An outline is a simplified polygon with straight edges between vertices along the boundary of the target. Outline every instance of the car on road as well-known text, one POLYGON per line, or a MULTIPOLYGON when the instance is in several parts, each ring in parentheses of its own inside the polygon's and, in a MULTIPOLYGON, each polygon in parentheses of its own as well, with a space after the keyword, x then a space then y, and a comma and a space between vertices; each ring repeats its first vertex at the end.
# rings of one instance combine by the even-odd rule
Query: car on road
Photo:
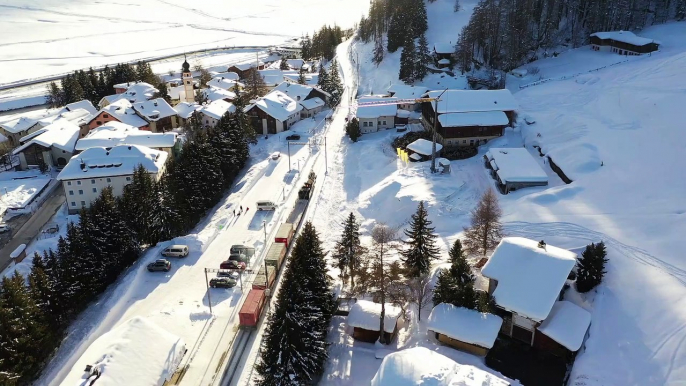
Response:
POLYGON ((254 256, 255 252, 255 248, 253 247, 249 247, 245 245, 240 245, 236 244, 238 245, 232 245, 230 248, 230 254, 243 254, 247 256, 248 257, 254 256))
POLYGON ((8 224, 4 223, 0 223, 0 233, 10 232, 11 228, 8 224))
POLYGON ((244 254, 240 253, 231 253, 228 260, 233 261, 242 262, 248 264, 250 259, 244 254))
POLYGON ((290 141, 299 140, 301 138, 300 135, 296 134, 293 134, 286 137, 286 140, 290 141))
POLYGON ((271 154, 270 158, 273 160, 277 160, 279 159, 281 155, 280 156, 280 152, 275 152, 271 154))
POLYGON ((157 271, 161 271, 168 272, 171 268, 171 264, 168 260, 164 259, 158 259, 152 263, 148 264, 147 267, 148 271, 152 272, 157 271))
POLYGON ((276 210, 277 206, 275 202, 267 200, 263 200, 265 201, 258 201, 256 202, 256 206, 258 211, 267 210, 276 210))
POLYGON ((237 269, 244 270, 246 269, 246 265, 244 262, 240 262, 232 260, 228 260, 223 262, 220 264, 220 269, 237 269))
POLYGON ((217 277, 230 278, 237 280, 239 279, 240 274, 238 271, 234 270, 221 270, 217 272, 217 277))
POLYGON ((184 245, 173 245, 166 248, 161 252, 162 256, 167 257, 187 257, 189 253, 189 251, 188 246, 184 245))
POLYGON ((210 287, 215 288, 232 288, 238 283, 234 279, 226 277, 217 277, 212 279, 211 279, 209 283, 210 287))

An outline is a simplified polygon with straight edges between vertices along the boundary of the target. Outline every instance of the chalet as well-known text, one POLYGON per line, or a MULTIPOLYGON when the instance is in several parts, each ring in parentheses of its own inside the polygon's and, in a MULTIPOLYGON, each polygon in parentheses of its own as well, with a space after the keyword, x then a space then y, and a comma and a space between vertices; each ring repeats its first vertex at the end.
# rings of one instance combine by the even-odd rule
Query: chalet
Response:
POLYGON ((294 123, 300 120, 300 114, 303 108, 298 102, 279 90, 274 90, 245 108, 245 112, 250 116, 258 133, 261 126, 263 135, 272 134, 276 134, 289 129, 294 123))
POLYGON ((176 112, 177 126, 183 127, 188 124, 188 120, 192 116, 194 112, 198 111, 203 107, 196 103, 181 102, 174 107, 174 109, 176 112))
POLYGON ((238 81, 240 78, 238 74, 234 72, 217 72, 211 71, 210 73, 212 77, 213 78, 217 78, 217 77, 231 80, 238 81))
POLYGON ((440 303, 433 308, 428 320, 428 330, 439 342, 465 352, 480 356, 485 356, 493 345, 504 320, 498 316, 480 312, 462 307, 457 307, 451 304, 440 303))
MULTIPOLYGON (((305 80, 305 84, 311 86, 317 86, 319 77, 318 73, 305 73, 304 76, 305 80)), ((284 71, 283 80, 288 81, 292 83, 298 83, 300 76, 299 72, 288 71, 284 71)))
POLYGON ((81 109, 86 111, 90 114, 96 115, 97 111, 91 102, 87 100, 80 100, 82 101, 75 102, 68 104, 64 107, 64 110, 69 111, 75 111, 81 109))
POLYGON ((147 122, 151 132, 164 132, 169 131, 176 127, 176 111, 162 98, 158 98, 156 99, 148 100, 141 102, 134 103, 133 108, 137 114, 147 122))
MULTIPOLYGON (((416 99, 420 98, 430 90, 425 87, 400 84, 396 84, 391 86, 388 90, 389 96, 394 97, 398 99, 416 99)), ((402 104, 398 104, 398 109, 413 111, 418 110, 420 106, 418 103, 404 103, 402 104)))
POLYGON ((492 148, 484 155, 485 167, 491 171, 492 178, 496 179, 501 193, 506 194, 513 190, 529 187, 542 186, 547 186, 548 182, 548 177, 546 173, 530 154, 526 148, 492 148))
POLYGON ((65 119, 78 126, 85 126, 91 117, 91 112, 95 111, 91 103, 87 101, 81 101, 70 104, 59 110, 55 110, 37 115, 31 114, 0 123, 0 133, 6 137, 11 145, 15 146, 25 142, 37 135, 41 134, 43 129, 54 122, 59 119, 65 119))
POLYGON ((26 170, 32 166, 38 166, 42 162, 49 167, 61 167, 65 166, 74 153, 75 144, 79 137, 79 126, 64 118, 60 118, 44 128, 40 130, 39 134, 34 136, 13 151, 13 154, 19 156, 19 170, 26 170))
POLYGON ((100 108, 103 108, 110 104, 123 99, 127 100, 131 103, 142 102, 153 98, 158 91, 156 88, 149 84, 144 82, 132 82, 127 84, 129 85, 125 92, 103 97, 98 104, 100 108))
POLYGON ((89 132, 87 136, 78 140, 74 149, 74 153, 77 154, 88 149, 98 147, 109 149, 119 145, 129 145, 144 146, 156 150, 164 151, 171 154, 172 150, 177 142, 177 134, 172 132, 160 133, 154 133, 121 123, 112 121, 89 132))
POLYGON ((297 102, 302 106, 301 114, 301 118, 305 118, 312 117, 323 110, 328 99, 332 96, 319 88, 290 82, 283 82, 273 89, 282 92, 297 102))
POLYGON ((394 128, 398 107, 397 105, 392 103, 398 99, 381 97, 367 96, 358 99, 358 103, 378 103, 391 102, 390 104, 367 105, 357 106, 356 116, 359 122, 361 133, 371 133, 386 129, 394 128))
POLYGON ((590 324, 590 314, 585 310, 569 302, 562 301, 567 279, 576 263, 576 253, 536 241, 518 237, 507 237, 502 240, 482 269, 481 274, 489 280, 488 291, 495 299, 497 307, 496 314, 503 319, 500 333, 528 344, 538 349, 547 351, 562 357, 569 358, 580 348, 590 324))
POLYGON ((244 79, 248 73, 250 69, 257 67, 258 70, 263 70, 265 67, 264 63, 260 61, 261 62, 255 63, 246 63, 233 65, 228 68, 226 72, 232 72, 237 73, 240 79, 244 79))
POLYGON ((202 115, 202 122, 204 127, 215 127, 219 120, 228 112, 232 113, 236 111, 236 107, 232 104, 223 100, 216 100, 204 106, 200 111, 202 115))
POLYGON ((228 91, 236 92, 236 87, 239 91, 244 89, 245 85, 242 83, 232 79, 221 77, 213 77, 207 84, 208 87, 222 89, 228 91))
POLYGON ((599 51, 609 51, 617 53, 621 55, 640 55, 657 51, 659 47, 659 43, 654 40, 637 36, 631 32, 627 31, 609 31, 607 32, 597 32, 590 35, 590 41, 592 50, 599 51))
POLYGON ((115 121, 127 124, 145 130, 149 130, 149 122, 139 116, 134 109, 132 104, 126 99, 121 99, 111 104, 110 104, 103 108, 88 122, 87 127, 89 131, 108 122, 115 121))
POLYGON ((159 180, 164 172, 165 163, 168 153, 141 146, 125 145, 119 145, 109 149, 100 147, 88 149, 72 158, 56 178, 62 183, 66 198, 69 214, 76 214, 83 208, 89 208, 92 201, 96 199, 104 188, 112 187, 114 196, 122 196, 125 186, 132 181, 134 171, 140 164, 150 173, 154 180, 159 180))
POLYGON ((299 72, 292 70, 268 69, 264 69, 259 71, 259 73, 262 77, 266 86, 270 91, 285 81, 289 77, 294 77, 294 83, 296 83, 299 76, 299 72))
POLYGON ((0 123, 0 131, 4 136, 8 138, 10 145, 14 145, 19 144, 21 138, 38 130, 44 127, 38 120, 26 117, 19 117, 19 118, 0 123))
MULTIPOLYGON (((350 309, 347 319, 348 326, 353 328, 353 338, 362 341, 372 343, 376 342, 380 336, 380 326, 381 304, 365 300, 358 300, 350 309)), ((401 312, 400 308, 387 304, 385 306, 384 329, 385 340, 389 343, 394 340, 398 330, 398 319, 401 312)))
POLYGON ((422 123, 427 131, 433 132, 435 123, 437 127, 437 135, 439 142, 446 146, 473 146, 482 144, 494 138, 502 136, 504 128, 513 124, 515 119, 515 111, 518 107, 517 103, 509 90, 502 89, 500 90, 460 90, 434 91, 428 92, 423 96, 435 98, 443 93, 436 109, 436 102, 425 102, 421 103, 422 115, 422 123), (438 121, 434 122, 437 115, 438 121))
POLYGON ((236 94, 232 91, 225 90, 218 88, 211 87, 204 89, 200 90, 204 98, 209 102, 213 102, 218 100, 222 100, 227 102, 231 102, 236 99, 236 94))
POLYGON ((433 49, 433 54, 437 64, 440 60, 444 59, 448 60, 448 64, 452 56, 455 51, 454 44, 450 43, 435 43, 433 49))
POLYGON ((382 363, 371 381, 371 386, 413 386, 417 385, 428 386, 510 386, 510 383, 502 378, 474 366, 457 362, 429 348, 419 346, 393 352, 384 356, 382 363))

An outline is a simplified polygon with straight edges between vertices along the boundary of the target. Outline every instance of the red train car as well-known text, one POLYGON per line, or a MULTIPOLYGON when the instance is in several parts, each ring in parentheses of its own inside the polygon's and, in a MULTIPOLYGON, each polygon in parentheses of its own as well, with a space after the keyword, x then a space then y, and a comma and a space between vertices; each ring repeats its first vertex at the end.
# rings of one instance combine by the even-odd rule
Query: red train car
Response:
POLYGON ((257 289, 251 289, 239 312, 239 321, 241 326, 248 327, 256 327, 263 309, 266 301, 265 290, 257 289))

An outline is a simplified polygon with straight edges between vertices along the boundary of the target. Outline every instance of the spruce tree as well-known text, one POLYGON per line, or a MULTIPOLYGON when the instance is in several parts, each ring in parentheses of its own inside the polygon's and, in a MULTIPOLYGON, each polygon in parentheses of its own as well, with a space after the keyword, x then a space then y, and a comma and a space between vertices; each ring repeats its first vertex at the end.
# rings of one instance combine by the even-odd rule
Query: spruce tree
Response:
MULTIPOLYGON (((251 144, 257 144, 257 136, 255 128, 253 126, 252 120, 245 111, 245 107, 247 106, 246 95, 238 89, 237 84, 233 90, 237 97, 232 101, 236 111, 230 115, 230 127, 238 128, 242 131, 245 141, 251 144)), ((248 155, 246 152, 245 159, 247 160, 248 155)), ((241 169, 244 164, 243 162, 240 166, 241 169)), ((241 141, 239 147, 243 146, 241 141)))
POLYGON ((329 80, 328 79, 328 73, 323 64, 321 63, 320 62, 319 70, 317 86, 324 89, 324 85, 328 84, 329 80))
POLYGON ((451 265, 450 270, 444 270, 439 273, 438 281, 434 292, 433 299, 434 305, 441 303, 446 303, 470 309, 476 309, 478 304, 478 296, 474 288, 475 278, 465 257, 460 240, 457 239, 450 250, 449 254, 451 265))
POLYGON ((415 70, 417 61, 416 56, 414 41, 409 35, 406 35, 405 38, 403 50, 401 55, 400 62, 399 79, 406 83, 410 84, 415 81, 415 70))
POLYGON ((601 243, 588 245, 582 253, 582 257, 578 261, 576 285, 577 290, 582 293, 588 292, 601 283, 606 272, 605 269, 605 265, 608 260, 606 257, 607 253, 606 248, 603 242, 599 242, 601 243))
POLYGON ((438 258, 439 250, 435 245, 437 236, 434 232, 434 228, 430 226, 432 223, 428 218, 428 214, 424 206, 423 201, 420 201, 416 213, 412 215, 410 223, 410 229, 404 231, 409 240, 405 242, 407 249, 402 251, 403 261, 408 272, 411 277, 418 277, 424 274, 428 274, 430 270, 431 261, 438 258))
POLYGON ((423 80, 428 73, 428 67, 431 62, 431 58, 430 53, 428 47, 428 43, 425 34, 421 34, 419 39, 415 58, 414 75, 415 80, 423 80))
POLYGON ((58 331, 63 321, 62 294, 57 291, 59 277, 52 274, 56 272, 50 265, 55 264, 50 261, 49 253, 53 255, 53 259, 55 254, 51 251, 44 251, 43 257, 36 252, 33 259, 31 271, 28 278, 30 291, 32 297, 43 314, 46 318, 46 322, 52 331, 58 331))
POLYGON ((298 84, 306 85, 307 83, 305 76, 305 71, 304 66, 302 66, 299 71, 298 81, 298 84))
POLYGON ((359 120, 355 117, 353 117, 346 125, 346 132, 349 137, 353 142, 357 142, 362 133, 361 132, 359 124, 359 120))
POLYGON ((360 225, 352 211, 343 224, 344 228, 340 240, 336 243, 334 256, 338 261, 337 266, 341 272, 341 278, 347 274, 350 279, 350 288, 355 286, 354 279, 359 269, 362 257, 366 251, 360 241, 360 225))
POLYGON ((62 92, 55 82, 50 82, 48 86, 48 93, 46 97, 46 103, 52 108, 56 108, 65 105, 64 100, 64 96, 62 92))
POLYGON ((289 70, 290 68, 286 60, 286 57, 282 55, 281 60, 279 65, 279 69, 283 71, 284 70, 289 70))
POLYGON ((262 76, 256 68, 252 67, 246 72, 245 81, 245 91, 248 99, 251 100, 256 99, 267 94, 268 90, 266 85, 262 76))
POLYGON ((373 53, 373 62, 378 66, 383 61, 385 52, 384 51, 383 38, 381 34, 378 34, 375 39, 375 43, 373 53))
POLYGON ((503 232, 500 220, 502 213, 498 203, 498 198, 493 190, 489 188, 482 196, 477 206, 472 212, 471 223, 470 227, 465 228, 465 248, 468 253, 479 254, 486 256, 487 251, 496 247, 503 236, 503 232))
POLYGON ((323 86, 323 90, 331 94, 331 96, 328 101, 330 106, 337 106, 340 102, 344 90, 341 79, 339 74, 337 62, 335 58, 330 64, 330 68, 327 82, 323 86))

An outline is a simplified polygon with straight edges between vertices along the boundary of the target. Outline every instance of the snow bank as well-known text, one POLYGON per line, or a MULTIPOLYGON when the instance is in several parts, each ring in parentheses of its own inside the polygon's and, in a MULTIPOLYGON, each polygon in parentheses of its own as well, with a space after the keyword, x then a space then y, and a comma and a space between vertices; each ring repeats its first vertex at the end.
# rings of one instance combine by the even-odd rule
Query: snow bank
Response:
POLYGON ((454 339, 486 348, 492 347, 502 324, 502 319, 498 316, 464 308, 455 306, 450 304, 441 303, 434 307, 428 319, 428 329, 447 336, 454 339))
POLYGON ((570 350, 574 352, 580 349, 587 331, 591 322, 591 316, 589 312, 582 308, 568 301, 557 301, 553 307, 547 319, 541 325, 538 330, 570 350))
MULTIPOLYGON (((379 331, 380 324, 381 304, 364 300, 360 300, 351 307, 347 320, 348 325, 352 327, 366 329, 364 330, 379 331)), ((387 304, 385 305, 384 332, 392 333, 395 329, 398 317, 399 317, 401 312, 400 308, 387 304)))
POLYGON ((470 365, 459 364, 445 356, 424 347, 416 347, 386 355, 381 366, 371 382, 371 386, 413 386, 417 385, 434 386, 506 386, 510 384, 502 379, 470 365))
POLYGON ((482 276, 497 280, 498 284, 493 294, 498 305, 507 310, 512 311, 537 321, 545 320, 558 297, 561 290, 569 274, 576 263, 576 253, 549 245, 544 248, 539 248, 537 241, 519 237, 507 237, 502 240, 482 269, 482 276))
POLYGON ((68 386, 88 386, 95 377, 92 373, 97 370, 101 374, 96 383, 97 386, 143 385, 148 386, 161 386, 172 376, 184 355, 186 350, 184 341, 178 337, 166 331, 143 317, 135 317, 110 331, 104 334, 94 342, 90 346, 74 365, 61 385, 68 386), (84 371, 87 365, 94 366, 90 374, 84 371))
POLYGON ((503 183, 510 182, 548 182, 548 176, 525 148, 493 148, 487 152, 486 156, 491 160, 491 165, 497 173, 503 183))

